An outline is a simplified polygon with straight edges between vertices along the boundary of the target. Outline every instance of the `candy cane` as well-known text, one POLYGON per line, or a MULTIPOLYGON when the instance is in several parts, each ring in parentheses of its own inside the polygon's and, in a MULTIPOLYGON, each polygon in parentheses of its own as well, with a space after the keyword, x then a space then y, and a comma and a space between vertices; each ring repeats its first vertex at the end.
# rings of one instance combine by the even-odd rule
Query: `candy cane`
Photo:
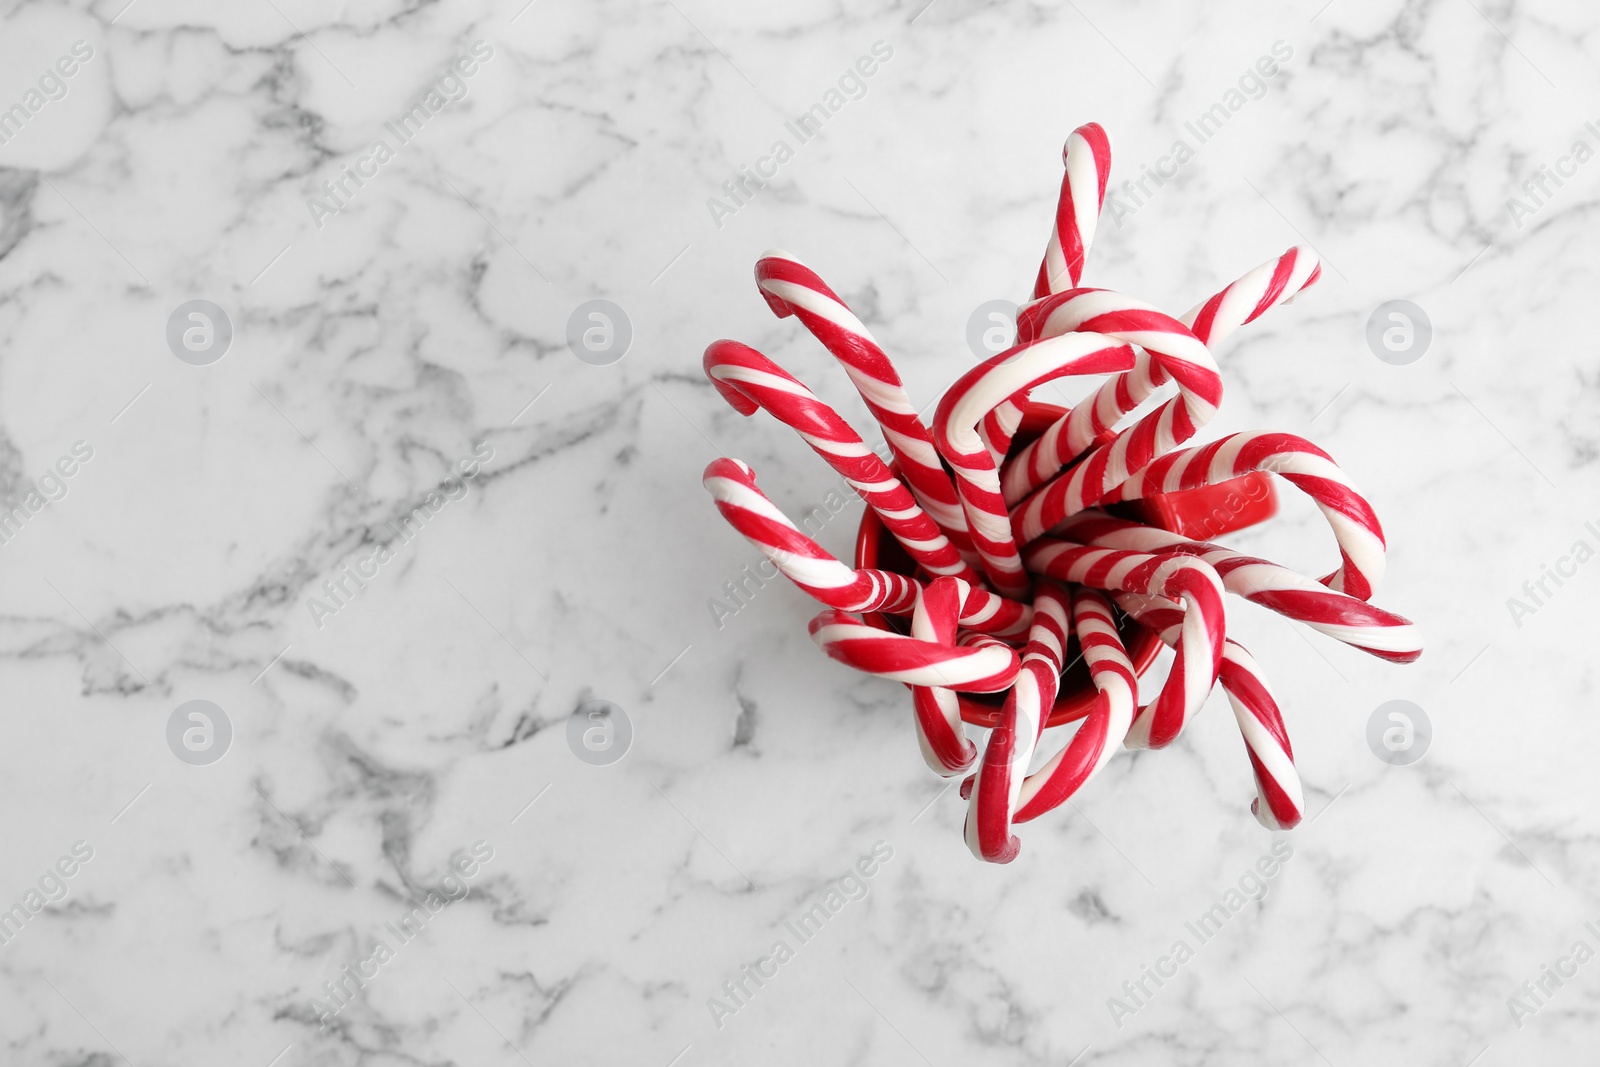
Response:
POLYGON ((1150 553, 1176 551, 1198 556, 1216 569, 1227 590, 1362 651, 1392 662, 1409 663, 1419 658, 1423 647, 1418 627, 1408 620, 1341 592, 1334 591, 1308 577, 1269 561, 1239 553, 1220 545, 1188 540, 1180 535, 1091 510, 1072 517, 1061 528, 1062 536, 1076 543, 1150 553))
MULTIPOLYGON (((1140 470, 1156 456, 1188 440, 1213 417, 1222 398, 1221 376, 1207 348, 1184 324, 1149 305, 1110 290, 1074 289, 1036 302, 1027 310, 1033 319, 1026 332, 1029 337, 1054 336, 1084 330, 1139 346, 1164 376, 1178 385, 1179 395, 1143 417, 1131 428, 1094 450, 1071 475, 1093 489, 1075 489, 1075 493, 1093 492, 1126 479, 1126 472, 1140 470)), ((1094 404, 1083 404, 1052 425, 1042 437, 1026 446, 1006 465, 1003 489, 1007 502, 1015 502, 1051 478, 1089 446, 1096 436, 1111 428, 1095 416, 1094 404)), ((1121 400, 1124 391, 1112 388, 1111 394, 1121 400)))
POLYGON ((1218 677, 1226 631, 1224 588, 1215 570, 1201 560, 1185 555, 1157 555, 1083 546, 1060 541, 1042 540, 1026 548, 1024 557, 1029 569, 1058 579, 1109 591, 1145 594, 1182 601, 1186 609, 1174 663, 1157 699, 1137 712, 1125 741, 1129 748, 1160 748, 1170 743, 1199 709, 1218 677))
POLYGON ((1166 454, 1102 497, 1105 504, 1214 484, 1257 470, 1274 472, 1310 495, 1331 526, 1340 550, 1341 565, 1320 581, 1327 587, 1365 601, 1371 598, 1385 570, 1386 546, 1381 524, 1374 510, 1327 453, 1302 437, 1282 433, 1254 431, 1230 435, 1207 445, 1166 454))
POLYGON ((1133 366, 1132 348, 1087 332, 1037 339, 995 355, 961 377, 942 397, 934 419, 934 440, 939 452, 952 467, 974 546, 990 579, 1003 595, 1019 597, 1027 594, 1030 584, 1019 558, 1009 515, 1001 494, 998 469, 976 428, 982 417, 1000 401, 1061 376, 1118 372, 1133 366))
MULTIPOLYGON (((1230 702, 1250 760, 1258 792, 1250 807, 1259 822, 1268 829, 1290 829, 1301 821, 1305 808, 1302 786, 1293 761, 1293 752, 1279 707, 1255 659, 1231 637, 1225 641, 1219 680, 1230 702)), ((1183 610, 1154 598, 1118 595, 1119 604, 1144 625, 1156 632, 1167 644, 1175 647, 1182 629, 1183 610)))
MULTIPOLYGON (((1110 173, 1110 144, 1104 129, 1094 122, 1076 128, 1063 147, 1063 162, 1065 170, 1050 238, 1038 272, 1032 296, 1036 300, 1079 285, 1087 255, 1095 234, 1110 173)), ((1028 396, 1024 393, 1005 400, 983 418, 983 436, 997 460, 1006 456, 1028 396)))
MULTIPOLYGON (((903 575, 872 569, 854 569, 843 564, 805 534, 757 488, 753 470, 741 461, 724 458, 713 461, 706 469, 702 481, 724 518, 798 587, 826 605, 840 611, 906 613, 912 611, 921 584, 903 575)), ((1026 631, 1032 610, 1026 605, 997 596, 983 588, 973 588, 964 603, 960 625, 973 630, 1004 636, 1026 631)))
POLYGON ((1015 858, 1021 843, 1009 832, 1023 777, 1050 709, 1054 704, 1068 641, 1067 602, 1070 595, 1043 582, 1033 602, 1033 620, 1019 670, 996 725, 991 733, 975 777, 965 791, 970 798, 964 834, 970 850, 979 858, 1002 864, 1015 858))
POLYGON ((779 251, 769 251, 757 262, 756 277, 762 294, 772 311, 781 318, 793 315, 840 361, 883 432, 886 441, 914 495, 959 550, 971 549, 965 519, 950 480, 943 470, 927 429, 917 414, 892 363, 865 326, 817 274, 794 257, 779 251))
POLYGON ((907 576, 871 569, 855 570, 839 562, 797 528, 756 486, 753 469, 741 461, 724 458, 713 461, 704 472, 703 483, 724 518, 796 585, 818 600, 841 611, 885 611, 904 614, 914 606, 918 584, 907 576))
POLYGON ((1065 746, 1022 784, 1014 820, 1019 823, 1029 821, 1065 802, 1097 774, 1122 746, 1137 707, 1137 680, 1116 627, 1109 602, 1099 591, 1077 588, 1073 592, 1073 619, 1075 632, 1097 693, 1096 704, 1065 746))
POLYGON ((735 341, 719 340, 706 349, 703 368, 723 398, 740 413, 748 416, 761 407, 792 428, 851 485, 913 558, 933 575, 958 577, 973 585, 981 580, 891 470, 862 440, 845 419, 769 358, 754 349, 735 341))
POLYGON ((1002 642, 987 642, 974 646, 945 646, 866 625, 845 612, 830 609, 817 615, 809 625, 813 641, 831 657, 865 673, 914 686, 943 687, 965 692, 1000 692, 1009 687, 1017 674, 1018 654, 1002 642))

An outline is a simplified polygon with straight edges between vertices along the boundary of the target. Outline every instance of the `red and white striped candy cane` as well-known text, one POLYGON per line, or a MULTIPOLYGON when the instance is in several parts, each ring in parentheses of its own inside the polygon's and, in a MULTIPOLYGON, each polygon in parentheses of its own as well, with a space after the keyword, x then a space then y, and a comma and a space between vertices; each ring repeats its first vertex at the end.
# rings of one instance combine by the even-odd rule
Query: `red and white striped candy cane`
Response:
POLYGON ((1135 593, 1182 601, 1186 609, 1172 669, 1155 701, 1138 711, 1125 740, 1129 748, 1160 748, 1171 742, 1199 709, 1218 678, 1226 630, 1224 587, 1215 570, 1201 560, 1185 555, 1156 555, 1090 547, 1060 541, 1042 540, 1028 547, 1023 554, 1030 570, 1061 580, 1108 591, 1135 593))
MULTIPOLYGON (((1250 808, 1260 824, 1269 829, 1291 829, 1301 821, 1305 809, 1303 791, 1293 760, 1292 747, 1278 705, 1255 659, 1232 638, 1226 640, 1219 680, 1229 700, 1246 747, 1258 793, 1250 808)), ((1144 625, 1156 632, 1166 644, 1176 647, 1183 625, 1183 610, 1157 598, 1120 595, 1119 604, 1144 625)))
POLYGON ((703 359, 704 370, 722 397, 741 414, 750 415, 761 407, 792 428, 855 489, 917 563, 933 575, 958 577, 971 584, 979 583, 979 577, 885 463, 871 451, 845 419, 791 375, 759 351, 735 341, 721 339, 708 346, 703 359))
POLYGON ((1061 528, 1062 537, 1077 543, 1151 553, 1175 551, 1196 555, 1214 567, 1229 591, 1363 651, 1391 662, 1408 663, 1418 659, 1423 648, 1419 628, 1407 619, 1340 592, 1336 592, 1302 574, 1266 560, 1238 553, 1221 545, 1188 540, 1177 534, 1090 510, 1070 518, 1061 528))
POLYGON ((970 550, 965 520, 949 477, 945 474, 931 441, 929 431, 916 412, 892 363, 865 326, 817 274, 794 257, 777 250, 767 252, 756 264, 756 277, 764 299, 779 318, 794 315, 839 360, 884 433, 884 437, 914 495, 959 550, 970 550))
POLYGON ((1073 616, 1075 632, 1097 693, 1094 707, 1061 750, 1023 783, 1014 820, 1019 823, 1028 821, 1064 803, 1096 775, 1123 745, 1137 708, 1138 687, 1134 669, 1117 630, 1110 604, 1103 593, 1081 587, 1073 588, 1073 616))
POLYGON ((1003 691, 1013 683, 1019 666, 1016 651, 1000 641, 990 640, 968 645, 947 645, 872 627, 845 612, 829 609, 817 615, 808 626, 814 642, 830 657, 865 673, 917 687, 941 687, 958 691, 982 693, 1003 691))
POLYGON ((970 850, 980 859, 1003 864, 1015 858, 1021 844, 1009 829, 1022 781, 1039 736, 1057 694, 1068 641, 1068 592, 1042 582, 1033 602, 1033 620, 1017 676, 985 748, 985 755, 965 793, 970 799, 964 834, 970 850))
MULTIPOLYGON (((1064 174, 1051 233, 1031 297, 1035 300, 1078 286, 1097 227, 1109 178, 1111 159, 1109 139, 1103 128, 1094 122, 1076 128, 1063 147, 1064 174)), ((1007 454, 1028 397, 1021 393, 1002 402, 983 418, 982 434, 998 461, 1007 454)))
POLYGON ((1320 580, 1328 587, 1364 601, 1371 597, 1384 573, 1387 547, 1376 512, 1327 453, 1302 437, 1277 432, 1251 431, 1230 435, 1210 444, 1171 453, 1161 457, 1102 497, 1106 504, 1223 482, 1252 471, 1269 471, 1283 477, 1313 499, 1333 530, 1341 555, 1341 567, 1320 580))
MULTIPOLYGON (((1114 485, 1164 452, 1188 440, 1213 417, 1222 398, 1222 378, 1208 349, 1184 324, 1145 303, 1106 289, 1073 289, 1036 302, 1027 309, 1033 320, 1023 334, 1029 337, 1055 336, 1076 331, 1091 332, 1139 346, 1165 377, 1178 385, 1179 395, 1148 414, 1084 460, 1072 474, 1090 487, 1082 492, 1093 493, 1099 484, 1114 485)), ((1109 430, 1091 403, 1079 405, 1021 451, 1006 465, 1003 489, 1008 502, 1019 500, 1050 479, 1092 444, 1096 436, 1109 430)), ((1112 387, 1111 394, 1121 400, 1124 390, 1112 387)), ((1137 369, 1115 380, 1137 376, 1137 369)))
MULTIPOLYGON (((821 602, 839 611, 908 614, 914 608, 920 583, 903 575, 872 569, 855 569, 843 564, 805 534, 757 488, 753 470, 741 461, 724 458, 709 463, 702 480, 724 518, 796 585, 821 602)), ((1025 632, 1032 609, 975 586, 966 598, 960 623, 967 629, 1004 636, 1025 632)))
POLYGON ((1133 348, 1090 333, 1077 333, 1036 340, 995 355, 963 375, 941 398, 934 420, 934 443, 956 475, 959 496, 966 514, 973 544, 991 581, 1004 596, 1026 596, 1030 583, 1022 565, 1012 533, 1011 520, 1001 494, 998 469, 977 428, 982 417, 1002 400, 1052 379, 1069 375, 1115 373, 1133 366, 1133 348))
POLYGON ((753 470, 741 461, 724 458, 709 463, 702 480, 724 518, 796 585, 820 602, 842 611, 883 611, 902 614, 912 610, 919 585, 911 578, 886 571, 849 568, 807 537, 757 487, 753 470))

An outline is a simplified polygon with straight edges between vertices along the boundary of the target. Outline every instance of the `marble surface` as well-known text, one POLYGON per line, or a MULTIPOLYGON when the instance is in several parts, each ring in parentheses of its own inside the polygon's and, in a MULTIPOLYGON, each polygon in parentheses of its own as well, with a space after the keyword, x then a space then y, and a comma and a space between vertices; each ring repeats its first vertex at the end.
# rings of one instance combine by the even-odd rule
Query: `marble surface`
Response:
MULTIPOLYGON (((1588 4, 1460 2, 787 4, 500 2, 78 0, 8 5, 0 19, 0 108, 23 107, 0 150, 0 496, 25 514, 1 546, 0 906, 22 908, 0 953, 0 1062, 22 1065, 959 1064, 1545 1064, 1594 1053, 1600 1019, 1600 939, 1600 826, 1592 614, 1600 563, 1561 563, 1580 539, 1600 546, 1600 390, 1590 311, 1600 226, 1596 13, 1588 4), (1426 656, 1397 668, 1244 609, 1236 626, 1279 688, 1314 818, 1290 834, 1267 834, 1248 814, 1249 772, 1220 694, 1171 750, 1118 758, 1074 804, 1023 828, 1022 856, 1005 868, 976 863, 959 838, 964 805, 921 765, 903 691, 825 660, 803 635, 813 603, 775 582, 720 620, 709 603, 758 556, 721 523, 697 482, 718 453, 747 459, 791 514, 821 504, 836 478, 782 426, 728 410, 699 372, 702 347, 724 335, 761 347, 866 426, 846 379, 795 323, 771 317, 750 278, 763 248, 788 248, 827 277, 895 356, 921 404, 972 364, 967 319, 986 300, 1025 297, 1045 241, 1066 133, 1093 119, 1112 134, 1114 188, 1152 166, 1279 41, 1291 54, 1165 184, 1103 221, 1086 279, 1179 310, 1292 243, 1314 244, 1328 264, 1320 284, 1221 348, 1228 396, 1206 436, 1260 426, 1307 434, 1328 448, 1379 508, 1393 551, 1380 602, 1427 627, 1426 656), (1425 708, 1434 738, 1420 763, 1390 767, 1368 750, 1368 716, 1394 698, 1425 708), (1400 298, 1424 308, 1434 336, 1416 363, 1380 362, 1364 340, 1372 310, 1400 298), (632 748, 609 767, 583 763, 568 744, 568 716, 597 698, 626 711, 632 748), (599 298, 625 310, 632 344, 609 366, 580 362, 566 340, 573 309, 599 298), (174 358, 168 320, 195 298, 220 306, 233 330, 225 356, 204 366, 174 358), (1202 945, 1187 928, 1277 848, 1265 892, 1202 945), (783 139, 793 152, 745 204, 708 203, 783 139), (1127 1014, 1108 1005, 1183 940, 1193 955, 1127 1014), (801 144, 785 127, 834 90, 843 98, 821 133, 801 144), (848 899, 805 940, 787 926, 833 890, 848 899), (1558 564, 1571 575, 1523 613, 1508 602, 1558 564), (723 989, 759 961, 772 977, 735 1003, 723 989), (178 707, 214 703, 210 738, 178 707), (368 976, 337 1014, 328 988, 368 976), (872 77, 840 81, 882 41, 872 77)), ((1326 569, 1332 546, 1309 504, 1288 493, 1280 520, 1233 540, 1298 567, 1326 569)), ((821 540, 847 552, 860 503, 831 518, 821 540)))

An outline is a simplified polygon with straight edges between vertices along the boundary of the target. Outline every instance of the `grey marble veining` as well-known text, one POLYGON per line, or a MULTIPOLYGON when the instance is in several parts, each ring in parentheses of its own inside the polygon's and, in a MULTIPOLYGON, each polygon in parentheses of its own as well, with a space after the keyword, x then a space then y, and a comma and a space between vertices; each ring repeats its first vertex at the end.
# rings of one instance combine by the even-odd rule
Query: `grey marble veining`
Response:
MULTIPOLYGON (((1587 1062, 1600 1036, 1600 796, 1592 645, 1600 543, 1600 357, 1590 328, 1600 167, 1595 13, 1586 6, 1419 2, 737 5, 708 3, 77 0, 8 4, 0 25, 0 500, 40 499, 1 541, 0 1063, 26 1065, 936 1064, 1534 1064, 1587 1062), (752 586, 731 614, 711 607, 759 556, 719 520, 698 479, 719 453, 746 459, 793 515, 822 504, 838 478, 774 420, 727 409, 700 373, 701 350, 718 336, 755 344, 866 428, 846 377, 797 324, 771 316, 750 278, 760 252, 781 246, 815 266, 894 354, 919 405, 972 365, 967 319, 984 301, 1025 297, 1045 242, 1067 133, 1092 120, 1112 135, 1112 193, 1085 279, 1178 311, 1296 242, 1317 247, 1323 280, 1220 348, 1227 398, 1205 437, 1258 427, 1304 434, 1328 448, 1380 510, 1392 551, 1381 603, 1426 627, 1424 659, 1397 668, 1246 609, 1235 620, 1285 705, 1312 819, 1270 835, 1249 816, 1250 772, 1221 694, 1170 750, 1120 756, 1073 804, 1021 828, 1022 856, 1005 868, 977 864, 960 840, 963 804, 921 765, 904 691, 825 660, 804 635, 814 605, 781 581, 752 586), (1368 751, 1367 718, 1392 698, 1423 706, 1435 733, 1422 761, 1396 768, 1368 751), (1392 367, 1367 349, 1368 316, 1396 298, 1425 308, 1434 336, 1421 360, 1392 367), (597 699, 625 710, 633 738, 620 762, 594 766, 574 754, 568 716, 597 699), (574 309, 601 298, 623 309, 633 337, 620 361, 580 362, 567 339, 574 309), (206 366, 175 359, 168 320, 197 298, 224 310, 232 343, 206 366), (232 732, 220 761, 186 763, 182 736, 193 700, 221 707, 232 732), (1271 856, 1260 894, 1202 939, 1195 924, 1271 856), (831 118, 803 140, 792 123, 821 101, 831 118), (1190 127, 1220 102, 1229 116, 1202 141, 1190 127), (754 167, 772 175, 753 196, 728 193, 754 167)), ((1311 506, 1288 490, 1280 519, 1231 542, 1316 574, 1334 550, 1311 506)), ((861 504, 829 516, 821 541, 847 554, 861 504)))

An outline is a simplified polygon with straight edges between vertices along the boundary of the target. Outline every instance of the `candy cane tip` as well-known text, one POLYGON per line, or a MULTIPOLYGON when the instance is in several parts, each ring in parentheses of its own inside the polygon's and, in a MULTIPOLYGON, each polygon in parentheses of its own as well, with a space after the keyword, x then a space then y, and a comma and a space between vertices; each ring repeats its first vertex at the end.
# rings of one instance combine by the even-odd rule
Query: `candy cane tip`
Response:
POLYGON ((758 259, 754 272, 758 288, 771 311, 780 319, 792 316, 795 309, 789 302, 774 294, 768 286, 767 274, 769 270, 769 264, 774 261, 791 263, 804 269, 809 270, 799 259, 783 251, 776 249, 770 249, 758 259))
POLYGON ((980 854, 980 858, 988 862, 998 864, 1007 864, 1013 862, 1021 852, 1021 841, 1015 834, 1009 836, 1007 841, 1001 848, 990 854, 980 854))
POLYGON ((1287 819, 1279 819, 1272 811, 1270 806, 1262 803, 1258 797, 1251 801, 1251 810, 1260 825, 1269 830, 1278 831, 1285 831, 1293 829, 1303 821, 1303 813, 1297 810, 1287 819))
POLYGON ((754 482, 754 473, 752 468, 743 461, 726 457, 721 457, 710 462, 704 470, 703 475, 703 481, 708 481, 719 478, 733 477, 754 482))
POLYGON ((1423 649, 1419 648, 1399 651, 1391 651, 1376 649, 1354 642, 1351 646, 1374 656, 1392 663, 1407 664, 1415 662, 1422 656, 1423 649))

